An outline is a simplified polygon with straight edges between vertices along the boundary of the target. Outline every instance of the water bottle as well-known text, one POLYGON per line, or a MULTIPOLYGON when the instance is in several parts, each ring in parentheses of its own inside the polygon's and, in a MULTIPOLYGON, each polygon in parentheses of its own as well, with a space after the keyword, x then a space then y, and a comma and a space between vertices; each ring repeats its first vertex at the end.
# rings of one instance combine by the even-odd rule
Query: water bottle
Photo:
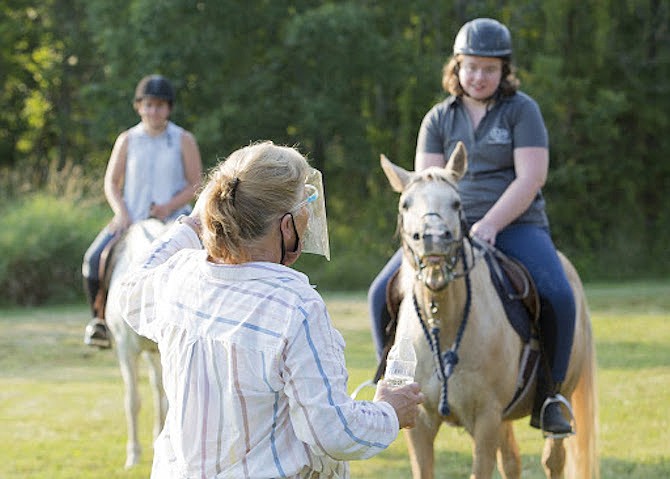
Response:
POLYGON ((397 387, 405 385, 413 382, 417 361, 415 351, 411 340, 407 337, 400 337, 394 344, 388 354, 386 368, 384 376, 384 380, 389 386, 397 387))

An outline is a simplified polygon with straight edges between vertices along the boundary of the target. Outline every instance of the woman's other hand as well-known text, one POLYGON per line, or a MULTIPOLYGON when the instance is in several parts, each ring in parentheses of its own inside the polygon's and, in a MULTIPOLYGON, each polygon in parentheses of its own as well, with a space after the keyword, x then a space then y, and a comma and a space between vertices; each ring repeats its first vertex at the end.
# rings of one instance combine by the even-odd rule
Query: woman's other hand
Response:
POLYGON ((418 412, 418 405, 424 402, 424 396, 420 389, 419 384, 415 382, 400 387, 390 386, 383 381, 378 381, 374 402, 381 401, 388 402, 394 409, 397 415, 400 426, 400 428, 412 428, 416 423, 418 412))

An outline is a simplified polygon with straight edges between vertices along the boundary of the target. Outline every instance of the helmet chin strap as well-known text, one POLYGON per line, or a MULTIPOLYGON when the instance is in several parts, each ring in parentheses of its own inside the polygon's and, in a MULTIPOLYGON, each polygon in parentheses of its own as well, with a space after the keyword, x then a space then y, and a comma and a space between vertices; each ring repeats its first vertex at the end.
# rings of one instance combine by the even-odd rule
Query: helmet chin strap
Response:
POLYGON ((292 225, 296 236, 296 240, 295 245, 292 251, 289 251, 289 253, 297 253, 299 248, 300 240, 298 232, 295 223, 293 215, 291 213, 287 213, 283 215, 280 221, 280 227, 281 249, 281 253, 280 264, 285 265, 286 253, 287 252, 282 231, 281 230, 281 222, 286 215, 290 215, 292 225))

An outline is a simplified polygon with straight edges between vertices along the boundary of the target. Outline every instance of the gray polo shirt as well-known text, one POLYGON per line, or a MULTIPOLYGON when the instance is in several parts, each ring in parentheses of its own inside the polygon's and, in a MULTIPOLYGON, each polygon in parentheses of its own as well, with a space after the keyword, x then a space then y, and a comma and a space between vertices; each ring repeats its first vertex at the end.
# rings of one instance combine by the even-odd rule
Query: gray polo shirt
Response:
MULTIPOLYGON (((513 150, 519 147, 548 147, 548 135, 539 106, 531 97, 519 91, 510 97, 498 99, 481 121, 475 131, 460 98, 452 96, 434 106, 423 119, 417 141, 417 152, 443 154, 448 160, 458 141, 463 141, 467 149, 468 169, 458 186, 467 220, 471 224, 481 219, 503 193, 515 177, 513 150)), ((548 223, 543 196, 539 191, 531 205, 514 223, 528 223, 546 227, 548 223)))

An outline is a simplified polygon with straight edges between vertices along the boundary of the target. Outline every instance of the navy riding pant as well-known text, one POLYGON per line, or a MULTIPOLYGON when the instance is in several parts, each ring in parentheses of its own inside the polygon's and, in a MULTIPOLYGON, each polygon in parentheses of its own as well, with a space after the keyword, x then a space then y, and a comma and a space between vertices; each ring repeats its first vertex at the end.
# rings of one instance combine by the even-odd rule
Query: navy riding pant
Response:
POLYGON ((95 311, 94 305, 96 297, 100 288, 99 270, 102 252, 115 235, 111 233, 106 226, 98 235, 87 250, 84 256, 82 267, 82 273, 84 280, 84 285, 89 303, 94 317, 101 317, 102 311, 95 311))

